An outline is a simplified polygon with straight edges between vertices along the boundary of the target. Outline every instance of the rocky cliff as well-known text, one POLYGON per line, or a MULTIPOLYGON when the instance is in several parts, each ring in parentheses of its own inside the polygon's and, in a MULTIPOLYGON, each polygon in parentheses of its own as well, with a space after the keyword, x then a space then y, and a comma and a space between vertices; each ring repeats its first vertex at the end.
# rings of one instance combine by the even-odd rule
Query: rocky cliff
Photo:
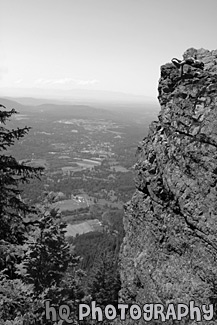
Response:
MULTIPOLYGON (((188 305, 191 300, 198 306, 217 303, 217 50, 211 52, 203 49, 197 50, 191 48, 184 53, 184 59, 195 55, 206 64, 203 70, 184 65, 184 75, 180 78, 180 71, 171 63, 162 66, 158 89, 161 108, 157 121, 153 122, 150 126, 148 135, 143 141, 138 149, 138 161, 135 167, 136 173, 135 181, 136 191, 130 202, 125 207, 125 214, 124 223, 126 234, 122 247, 121 258, 121 271, 122 289, 120 293, 120 301, 127 303, 136 303, 142 306, 148 303, 159 303, 164 305, 184 303, 188 305)), ((214 324, 214 320, 208 322, 202 318, 199 322, 191 320, 186 316, 181 321, 173 320, 171 316, 164 324, 214 324)), ((142 318, 135 322, 141 324, 162 324, 160 319, 147 322, 142 318)), ((131 319, 123 323, 136 324, 131 319)), ((214 319, 216 318, 214 309, 214 319)))

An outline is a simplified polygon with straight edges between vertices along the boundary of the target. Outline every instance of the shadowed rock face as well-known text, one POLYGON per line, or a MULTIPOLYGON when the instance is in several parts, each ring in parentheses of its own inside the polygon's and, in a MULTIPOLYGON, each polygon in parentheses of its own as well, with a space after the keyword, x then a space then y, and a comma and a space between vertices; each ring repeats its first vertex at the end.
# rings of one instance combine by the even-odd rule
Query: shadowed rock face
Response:
MULTIPOLYGON (((138 149, 138 161, 135 167, 136 171, 136 191, 131 201, 126 205, 124 223, 126 234, 122 247, 121 258, 121 269, 122 289, 120 293, 120 301, 127 303, 136 303, 142 306, 146 303, 176 304, 181 303, 189 304, 189 300, 194 300, 196 305, 217 303, 217 64, 217 51, 188 49, 182 57, 186 58, 196 54, 198 59, 203 61, 205 65, 204 71, 187 66, 184 67, 184 75, 181 80, 179 70, 171 63, 161 66, 161 77, 159 81, 159 100, 161 107, 158 120, 150 125, 149 133, 138 149)), ((194 324, 194 321, 184 317, 182 322, 167 320, 164 324, 194 324)), ((203 320, 196 324, 214 324, 214 320, 210 322, 203 320)), ((152 321, 147 324, 162 324, 162 321, 152 321)), ((130 324, 136 322, 128 320, 123 323, 130 324)), ((138 323, 146 324, 142 318, 138 323)))

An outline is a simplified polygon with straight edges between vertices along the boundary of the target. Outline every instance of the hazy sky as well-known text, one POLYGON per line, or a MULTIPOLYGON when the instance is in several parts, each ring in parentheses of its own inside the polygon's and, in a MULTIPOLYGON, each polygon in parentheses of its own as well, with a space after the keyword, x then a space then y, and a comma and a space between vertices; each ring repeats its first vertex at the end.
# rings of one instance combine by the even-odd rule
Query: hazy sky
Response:
MULTIPOLYGON (((17 88, 52 88, 59 89, 82 88, 89 89, 115 91, 153 97, 157 97, 157 85, 159 77, 160 65, 170 61, 172 57, 181 57, 184 51, 189 47, 213 49, 217 48, 216 36, 217 24, 217 0, 179 0, 38 0, 0 0, 0 95, 5 95, 2 87, 17 88)), ((23 95, 29 95, 27 90, 23 95)))

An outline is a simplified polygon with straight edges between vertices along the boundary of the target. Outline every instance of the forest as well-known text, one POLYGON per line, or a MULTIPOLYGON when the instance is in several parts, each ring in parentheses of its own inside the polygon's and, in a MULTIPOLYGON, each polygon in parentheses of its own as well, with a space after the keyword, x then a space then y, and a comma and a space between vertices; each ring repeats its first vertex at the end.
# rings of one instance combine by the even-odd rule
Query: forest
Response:
MULTIPOLYGON (((120 288, 120 278, 118 268, 118 256, 122 240, 124 235, 122 223, 122 216, 120 212, 115 211, 110 215, 111 226, 101 233, 90 233, 74 238, 65 239, 66 225, 62 220, 60 212, 52 207, 52 197, 47 193, 41 193, 41 204, 36 207, 27 203, 22 198, 22 189, 33 180, 39 180, 43 178, 44 171, 43 167, 26 166, 24 162, 18 162, 8 151, 11 147, 16 145, 23 137, 28 137, 29 127, 19 128, 8 128, 7 124, 11 117, 17 113, 15 109, 7 110, 5 106, 0 105, 0 212, 0 305, 0 325, 7 324, 7 325, 24 324, 44 325, 55 324, 46 317, 45 304, 48 300, 55 308, 63 304, 70 306, 70 318, 73 324, 89 324, 89 319, 78 323, 77 310, 79 303, 89 303, 94 299, 100 307, 108 304, 117 305, 118 301, 118 292, 120 288)), ((56 324, 68 324, 68 322, 57 315, 56 324)))

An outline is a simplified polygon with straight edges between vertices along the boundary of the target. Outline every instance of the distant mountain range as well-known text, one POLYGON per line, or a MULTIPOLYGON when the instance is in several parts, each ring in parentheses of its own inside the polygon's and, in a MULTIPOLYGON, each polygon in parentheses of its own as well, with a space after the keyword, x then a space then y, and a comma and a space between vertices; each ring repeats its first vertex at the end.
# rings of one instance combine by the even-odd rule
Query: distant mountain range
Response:
POLYGON ((135 122, 141 124, 145 124, 149 123, 154 119, 156 119, 159 109, 158 105, 152 102, 145 102, 147 103, 124 101, 115 102, 103 101, 97 101, 77 102, 76 103, 68 101, 53 99, 48 99, 28 97, 22 97, 14 98, 7 97, 3 98, 0 98, 0 104, 4 105, 8 109, 14 108, 21 114, 39 114, 57 118, 98 118, 116 120, 116 121, 135 122))
MULTIPOLYGON (((71 102, 76 103, 80 103, 85 104, 94 102, 123 103, 157 103, 157 99, 152 97, 135 95, 133 94, 118 92, 98 90, 82 89, 70 89, 66 90, 56 89, 30 88, 0 88, 2 97, 7 97, 19 99, 24 98, 34 99, 47 99, 71 102), (27 96, 23 94, 28 94, 27 96)), ((26 103, 30 105, 30 102, 26 103)))

